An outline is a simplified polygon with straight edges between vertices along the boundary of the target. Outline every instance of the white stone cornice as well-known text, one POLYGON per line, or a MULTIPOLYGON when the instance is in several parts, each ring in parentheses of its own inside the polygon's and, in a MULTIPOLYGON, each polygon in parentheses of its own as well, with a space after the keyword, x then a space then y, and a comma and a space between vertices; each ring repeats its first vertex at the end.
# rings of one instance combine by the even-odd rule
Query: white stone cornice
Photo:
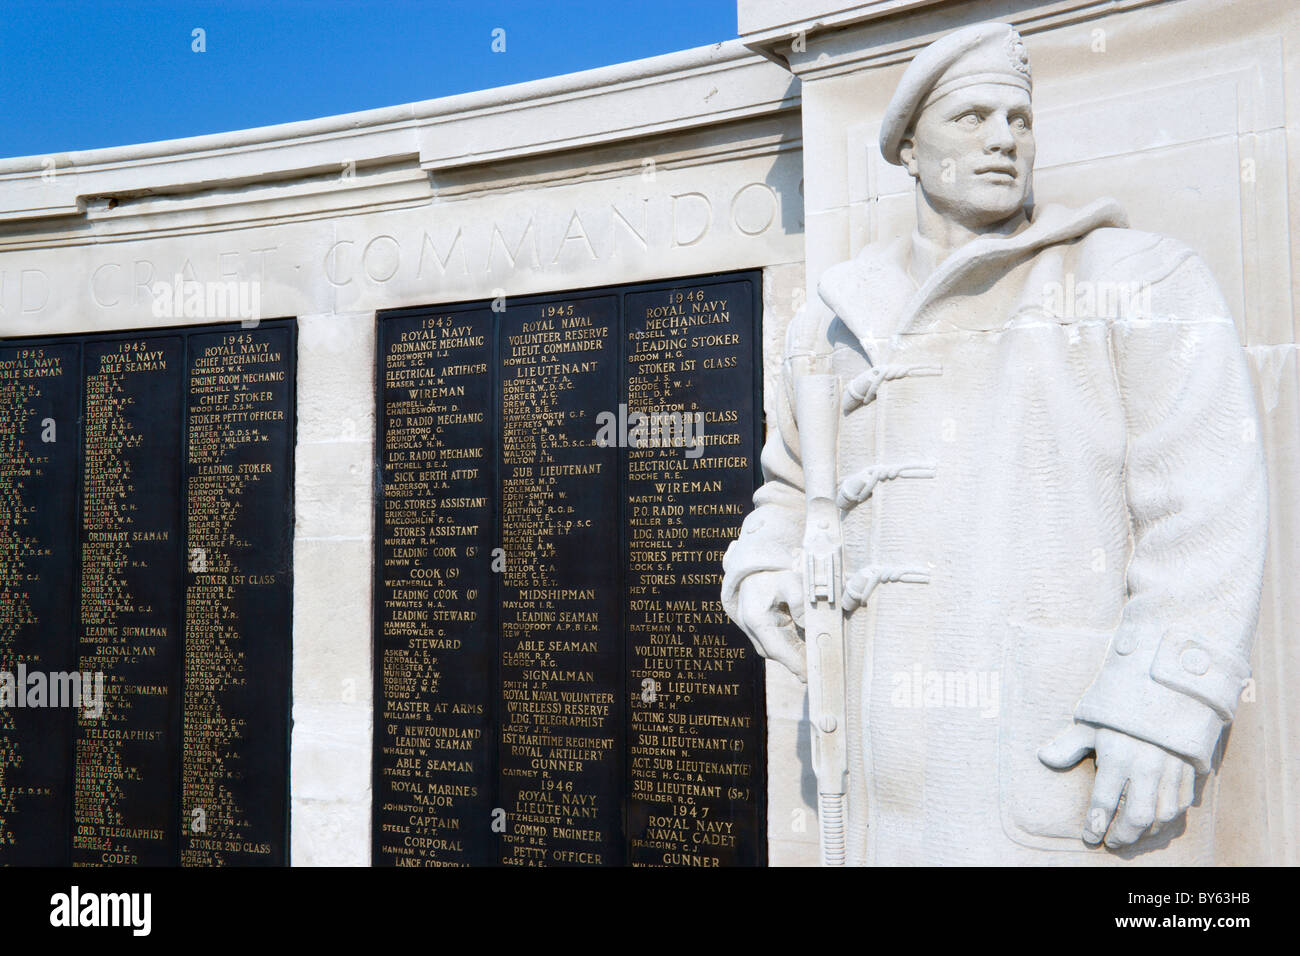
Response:
POLYGON ((779 62, 786 62, 785 56, 777 51, 791 43, 794 37, 833 30, 945 2, 945 0, 870 0, 858 3, 836 3, 831 0, 738 0, 738 34, 749 48, 779 62))
MULTIPOLYGON (((285 185, 376 168, 408 168, 434 174, 472 166, 598 146, 766 116, 799 108, 798 84, 786 72, 747 49, 739 40, 562 76, 404 105, 287 124, 145 144, 0 160, 0 224, 80 222, 106 216, 124 202, 163 196, 205 204, 197 195, 234 187, 285 185)), ((368 189, 361 177, 347 188, 368 189)), ((145 206, 137 201, 131 215, 144 214, 145 206)), ((263 189, 267 200, 278 197, 275 189, 263 189)))
POLYGON ((959 26, 983 20, 998 20, 1013 24, 1024 36, 1084 19, 1092 19, 1138 7, 1174 2, 1177 0, 883 0, 854 4, 836 4, 827 0, 740 0, 741 39, 749 48, 784 66, 802 80, 815 80, 859 70, 908 61, 930 43, 959 26))

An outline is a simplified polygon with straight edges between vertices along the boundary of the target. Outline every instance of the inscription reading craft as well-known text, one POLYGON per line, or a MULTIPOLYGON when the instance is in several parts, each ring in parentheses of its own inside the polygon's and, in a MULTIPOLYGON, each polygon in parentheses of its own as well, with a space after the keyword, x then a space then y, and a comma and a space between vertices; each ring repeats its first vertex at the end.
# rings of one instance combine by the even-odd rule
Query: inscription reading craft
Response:
POLYGON ((5 601, 0 616, 0 683, 9 675, 19 695, 0 708, 0 863, 47 865, 210 865, 286 863, 294 327, 289 320, 245 330, 236 326, 65 338, 0 347, 0 441, 7 453, 0 479, 0 558, 5 601))
POLYGON ((757 482, 757 275, 745 274, 511 300, 502 314, 485 305, 394 311, 380 316, 376 700, 374 861, 386 865, 756 865, 765 862, 764 704, 761 663, 717 602, 721 552, 738 527, 757 482), (637 430, 638 413, 668 427, 637 430))

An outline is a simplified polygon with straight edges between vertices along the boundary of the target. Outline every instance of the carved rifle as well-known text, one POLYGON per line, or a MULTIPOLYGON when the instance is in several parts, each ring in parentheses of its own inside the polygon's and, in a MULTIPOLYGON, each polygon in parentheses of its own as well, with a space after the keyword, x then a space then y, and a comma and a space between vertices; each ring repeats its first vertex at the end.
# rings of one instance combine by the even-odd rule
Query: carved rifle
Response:
POLYGON ((840 381, 829 370, 828 356, 795 381, 795 402, 805 483, 806 519, 804 538, 804 623, 810 714, 813 727, 813 768, 817 778, 821 852, 824 866, 844 866, 846 861, 847 791, 848 772, 846 734, 845 629, 842 602, 842 536, 837 494, 837 452, 840 411, 840 381))

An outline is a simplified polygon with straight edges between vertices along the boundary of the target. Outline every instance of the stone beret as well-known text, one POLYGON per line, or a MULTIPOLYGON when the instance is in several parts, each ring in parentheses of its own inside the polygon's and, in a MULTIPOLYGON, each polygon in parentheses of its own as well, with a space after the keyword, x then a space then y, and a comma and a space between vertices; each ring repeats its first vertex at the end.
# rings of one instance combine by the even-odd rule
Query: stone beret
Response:
POLYGON ((916 118, 923 109, 943 96, 966 86, 985 83, 1013 84, 1030 93, 1032 84, 1027 52, 1018 32, 1009 24, 990 22, 965 27, 930 44, 915 57, 905 72, 885 112, 879 143, 884 158, 891 164, 902 165, 899 155, 900 144, 916 118))

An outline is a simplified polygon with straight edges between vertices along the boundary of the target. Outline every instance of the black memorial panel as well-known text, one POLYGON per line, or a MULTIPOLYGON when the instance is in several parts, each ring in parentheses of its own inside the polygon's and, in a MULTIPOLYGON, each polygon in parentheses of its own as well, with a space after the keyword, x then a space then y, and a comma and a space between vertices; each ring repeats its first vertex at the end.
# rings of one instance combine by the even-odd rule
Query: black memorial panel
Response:
MULTIPOLYGON (((69 834, 71 754, 67 747, 50 747, 50 741, 70 739, 76 706, 49 707, 49 673, 71 674, 76 663, 72 641, 45 641, 47 634, 74 635, 77 621, 75 552, 78 478, 78 419, 80 404, 80 351, 76 346, 53 344, 0 348, 0 865, 55 865, 68 863, 68 840, 50 840, 50 834, 69 834)), ((93 687, 85 706, 94 709, 93 687)))
POLYGON ((741 373, 756 366, 756 287, 744 281, 684 285, 626 296, 627 367, 625 406, 644 436, 625 455, 627 560, 625 624, 629 689, 629 834, 632 864, 709 866, 762 864, 762 797, 765 791, 763 713, 753 707, 762 698, 763 672, 745 635, 729 620, 720 602, 722 556, 751 504, 759 442, 755 387, 741 373))
POLYGON ((295 344, 291 328, 262 328, 189 336, 185 456, 186 518, 183 708, 181 864, 186 865, 268 865, 285 860, 285 826, 288 810, 284 773, 289 732, 287 700, 291 663, 288 623, 291 619, 291 523, 294 385, 289 362, 295 344))
POLYGON ((380 496, 376 569, 376 703, 374 751, 378 767, 374 785, 374 861, 391 865, 490 865, 496 855, 490 815, 495 805, 491 696, 496 653, 495 576, 492 572, 496 450, 489 438, 495 401, 492 385, 492 312, 482 311, 392 320, 381 325, 378 441, 380 496))
POLYGON ((507 826, 502 835, 502 864, 592 865, 622 862, 621 780, 622 731, 616 692, 622 669, 617 593, 619 585, 617 448, 597 446, 596 414, 614 405, 618 376, 617 297, 603 296, 511 305, 500 321, 501 403, 501 546, 504 552, 501 604, 500 798, 507 826))
POLYGON ((180 662, 183 593, 180 530, 181 453, 184 340, 178 336, 88 342, 84 347, 84 421, 79 654, 78 671, 103 674, 104 712, 100 718, 79 714, 74 738, 75 762, 73 864, 165 865, 176 861, 178 833, 175 781, 179 771, 179 697, 175 684, 180 662))
POLYGON ((761 662, 720 608, 720 555, 740 524, 759 477, 758 274, 745 274, 512 299, 498 312, 488 303, 389 312, 379 317, 377 509, 376 692, 374 863, 384 865, 760 865, 765 862, 765 724, 761 662), (465 748, 454 760, 429 749, 436 738, 465 748), (463 460, 460 472, 429 463, 449 458, 463 460), (456 615, 435 630, 433 615, 456 615))
POLYGON ((44 712, 0 708, 0 830, 0 862, 88 865, 206 865, 286 862, 295 335, 291 319, 251 327, 221 326, 10 342, 0 354, 0 438, 14 453, 0 480, 0 559, 20 571, 0 625, 0 685, 12 667, 41 672, 52 690, 44 712), (40 754, 31 747, 31 732, 41 726, 40 754), (10 355, 27 356, 26 364, 5 365, 10 355))

